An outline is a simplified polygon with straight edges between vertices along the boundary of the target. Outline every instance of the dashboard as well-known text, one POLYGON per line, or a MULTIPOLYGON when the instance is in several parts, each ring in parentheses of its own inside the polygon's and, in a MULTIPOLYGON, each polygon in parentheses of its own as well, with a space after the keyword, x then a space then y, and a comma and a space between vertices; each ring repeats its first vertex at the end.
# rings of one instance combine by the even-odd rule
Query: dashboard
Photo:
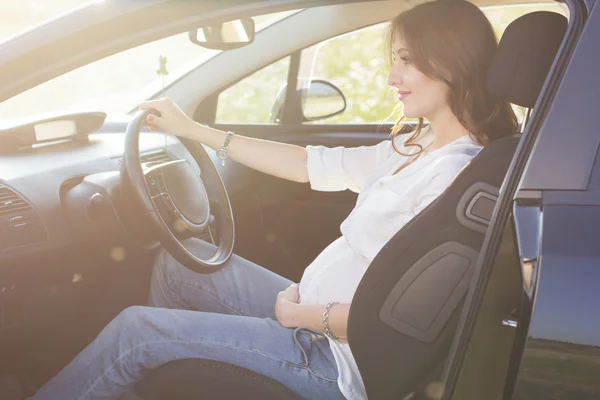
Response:
MULTIPOLYGON (((0 266, 7 261, 44 252, 68 248, 83 241, 102 240, 103 236, 113 237, 121 232, 115 232, 115 213, 97 216, 92 215, 94 196, 118 184, 121 159, 123 154, 125 137, 124 133, 96 133, 75 140, 46 144, 7 154, 0 154, 0 266), (81 183, 86 183, 84 190, 81 183)), ((140 138, 141 161, 155 161, 173 159, 187 159, 200 175, 200 170, 192 155, 176 137, 159 133, 143 132, 140 138)), ((228 164, 226 172, 213 151, 207 148, 208 153, 219 172, 228 190, 236 190, 232 178, 235 173, 232 169, 246 169, 238 165, 228 164)))
MULTIPOLYGON (((132 196, 123 195, 120 172, 128 120, 105 122, 102 117, 102 124, 91 127, 88 132, 54 140, 39 141, 40 135, 23 139, 23 125, 9 131, 0 129, 0 342, 28 324, 38 324, 39 330, 51 318, 62 316, 80 320, 77 313, 86 311, 85 301, 97 301, 114 282, 107 284, 111 278, 125 287, 129 297, 143 298, 146 285, 135 285, 131 274, 141 265, 146 269, 153 252, 147 252, 157 244, 144 218, 136 212, 131 212, 132 196), (123 261, 112 256, 115 249, 133 255, 124 263, 107 263, 107 261, 123 261)), ((141 163, 173 159, 188 160, 193 169, 202 177, 202 171, 191 153, 177 137, 149 131, 144 127, 140 136, 139 144, 141 163)), ((255 172, 233 161, 223 166, 212 149, 205 147, 230 196, 252 185, 255 180, 255 172)))

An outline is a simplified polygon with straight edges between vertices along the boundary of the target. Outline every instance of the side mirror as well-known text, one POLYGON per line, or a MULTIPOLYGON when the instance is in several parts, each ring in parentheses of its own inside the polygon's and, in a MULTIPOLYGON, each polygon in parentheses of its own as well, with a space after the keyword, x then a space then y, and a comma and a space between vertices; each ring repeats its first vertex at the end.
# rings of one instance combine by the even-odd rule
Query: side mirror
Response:
POLYGON ((255 25, 254 20, 250 18, 239 20, 235 20, 211 25, 189 32, 189 38, 192 43, 205 48, 217 50, 230 50, 242 47, 252 43, 255 38, 255 25))
MULTIPOLYGON (((302 113, 304 122, 315 121, 329 118, 344 112, 347 106, 346 99, 342 92, 336 85, 324 80, 312 80, 307 87, 296 91, 297 99, 300 103, 302 113)), ((269 123, 280 123, 283 111, 287 88, 287 84, 284 84, 279 90, 270 114, 269 123)))
POLYGON ((328 81, 322 80, 313 80, 308 88, 301 90, 301 101, 302 109, 305 121, 314 121, 329 118, 340 114, 344 112, 347 106, 346 98, 338 87, 328 81))

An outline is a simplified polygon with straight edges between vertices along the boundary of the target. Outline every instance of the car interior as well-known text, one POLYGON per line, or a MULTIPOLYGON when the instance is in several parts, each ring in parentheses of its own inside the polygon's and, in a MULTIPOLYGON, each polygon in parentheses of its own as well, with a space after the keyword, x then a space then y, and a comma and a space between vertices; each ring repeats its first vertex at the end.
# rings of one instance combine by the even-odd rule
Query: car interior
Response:
MULTIPOLYGON (((197 143, 149 132, 143 125, 145 112, 133 112, 122 131, 123 124, 110 125, 104 113, 70 115, 79 135, 73 140, 36 146, 35 121, 0 130, 0 218, 1 268, 0 374, 17 375, 29 394, 59 371, 122 309, 146 302, 153 259, 159 246, 165 247, 180 263, 200 273, 214 273, 234 252, 297 282, 304 268, 325 245, 339 236, 339 224, 351 210, 356 199, 355 193, 313 193, 307 186, 260 175, 239 165, 222 166, 214 152, 197 143), (199 260, 181 244, 186 236, 196 236, 219 245, 219 252, 210 260, 199 260), (186 224, 179 232, 171 223, 178 214, 186 224), (31 187, 31 175, 36 173, 35 187, 31 187)), ((519 131, 488 145, 462 170, 449 188, 391 239, 374 260, 361 281, 351 306, 348 337, 368 394, 373 399, 430 399, 433 385, 443 382, 465 301, 498 198, 528 120, 524 119, 519 131)), ((492 93, 529 111, 534 108, 568 29, 568 18, 554 12, 536 11, 513 20, 505 30, 488 75, 487 88, 492 93)), ((280 383, 246 369, 211 360, 186 359, 169 363, 155 369, 128 391, 124 400, 209 399, 296 399, 301 398, 280 383)), ((248 66, 233 66, 227 85, 208 81, 204 90, 210 94, 185 110, 195 119, 221 129, 298 144, 336 145, 341 132, 353 145, 372 144, 387 137, 386 126, 372 126, 370 133, 350 125, 342 130, 315 124, 298 133, 278 125, 248 127, 216 122, 218 94, 256 70, 285 56, 285 45, 261 57, 254 50, 273 36, 282 35, 277 24, 259 33, 251 45, 218 55, 223 58, 248 55, 248 66)), ((287 46, 302 49, 316 42, 316 36, 332 16, 348 22, 343 32, 385 21, 392 3, 354 22, 350 18, 369 4, 361 3, 329 8, 305 9, 320 27, 313 32, 288 38, 287 46)), ((496 279, 505 300, 495 311, 501 321, 518 310, 522 291, 520 270, 508 270, 496 279)), ((497 340, 510 348, 515 331, 496 329, 497 340)), ((176 86, 167 94, 177 100, 186 97, 193 88, 176 86)), ((296 118, 287 103, 275 113, 282 122, 296 118)), ((202 71, 191 71, 186 79, 198 80, 213 69, 209 63, 202 71)), ((489 359, 489 367, 506 361, 489 359)))

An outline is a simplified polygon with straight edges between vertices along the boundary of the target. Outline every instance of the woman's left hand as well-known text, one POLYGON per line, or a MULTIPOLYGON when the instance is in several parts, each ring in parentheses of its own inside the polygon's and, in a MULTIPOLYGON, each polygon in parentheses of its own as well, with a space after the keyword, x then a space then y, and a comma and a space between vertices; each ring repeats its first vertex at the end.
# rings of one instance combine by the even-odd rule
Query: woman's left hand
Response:
POLYGON ((284 290, 278 293, 275 305, 275 314, 278 322, 283 326, 287 328, 293 328, 297 327, 297 320, 295 316, 295 312, 299 305, 299 293, 297 284, 293 284, 284 290))

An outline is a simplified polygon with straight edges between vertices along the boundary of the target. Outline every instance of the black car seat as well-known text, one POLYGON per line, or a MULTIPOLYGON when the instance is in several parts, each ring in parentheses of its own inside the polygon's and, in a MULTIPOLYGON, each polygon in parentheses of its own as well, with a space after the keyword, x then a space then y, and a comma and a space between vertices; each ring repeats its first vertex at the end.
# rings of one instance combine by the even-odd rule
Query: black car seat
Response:
MULTIPOLYGON (((412 392, 445 358, 458 322, 458 317, 495 204, 502 183, 518 143, 518 136, 510 135, 486 146, 463 170, 445 192, 395 235, 378 254, 369 267, 358 288, 351 306, 349 321, 349 342, 370 399, 401 399, 412 392)), ((511 23, 503 36, 488 77, 488 90, 509 101, 529 108, 533 107, 566 30, 567 19, 557 13, 535 12, 524 16, 511 23)), ((300 399, 297 395, 278 382, 242 368, 210 360, 184 360, 168 363, 153 371, 124 398, 145 400, 250 399, 300 399)))

